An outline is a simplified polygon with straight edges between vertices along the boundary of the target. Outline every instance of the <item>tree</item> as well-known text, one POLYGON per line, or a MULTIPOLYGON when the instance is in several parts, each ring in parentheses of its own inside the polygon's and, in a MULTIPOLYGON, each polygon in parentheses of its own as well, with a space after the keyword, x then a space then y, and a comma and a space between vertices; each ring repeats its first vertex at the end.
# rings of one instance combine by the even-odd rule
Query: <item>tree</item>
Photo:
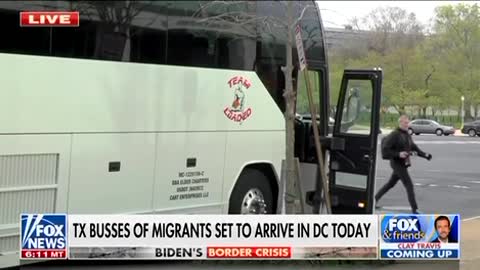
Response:
MULTIPOLYGON (((411 107, 419 108, 421 116, 426 116, 429 107, 435 115, 438 109, 460 108, 460 96, 465 96, 466 119, 477 117, 480 101, 480 34, 480 13, 478 4, 469 5, 458 4, 454 6, 447 5, 437 8, 435 14, 433 31, 428 34, 424 34, 423 26, 416 20, 415 15, 398 8, 377 8, 363 19, 367 30, 372 31, 369 35, 369 52, 365 57, 359 58, 344 55, 343 59, 337 55, 332 56, 331 66, 335 68, 332 74, 332 84, 338 83, 339 79, 336 69, 348 67, 368 68, 379 64, 385 71, 383 90, 383 106, 394 106, 399 113, 405 113, 411 107)), ((351 23, 358 26, 358 19, 353 18, 351 23)))
POLYGON ((352 18, 348 20, 348 25, 352 27, 352 29, 359 31, 361 30, 361 26, 360 28, 361 22, 361 18, 355 16, 353 17, 352 18))
MULTIPOLYGON (((368 52, 363 57, 357 58, 347 56, 347 54, 343 54, 343 58, 336 55, 332 56, 331 66, 336 69, 332 72, 331 82, 333 86, 339 85, 341 77, 340 72, 345 68, 371 68, 376 66, 380 66, 384 69, 383 100, 383 106, 387 107, 394 106, 399 113, 405 113, 407 106, 413 105, 411 99, 414 95, 417 102, 419 97, 418 93, 425 93, 422 104, 426 104, 425 100, 428 98, 428 87, 425 86, 425 82, 430 83, 433 72, 431 65, 426 65, 422 62, 424 58, 418 58, 417 46, 423 41, 423 27, 414 14, 397 7, 380 7, 371 11, 368 15, 361 19, 366 26, 364 30, 363 34, 367 36, 368 52)), ((358 18, 353 18, 350 22, 360 30, 358 18)))
MULTIPOLYGON (((256 29, 256 33, 253 34, 259 33, 261 39, 268 39, 270 43, 281 44, 285 47, 285 65, 282 69, 285 80, 285 86, 283 96, 285 100, 286 107, 285 112, 286 136, 285 140, 286 146, 286 169, 287 193, 291 194, 295 194, 295 183, 294 181, 296 177, 294 149, 295 143, 295 136, 294 131, 296 91, 293 82, 293 77, 296 71, 293 61, 294 58, 293 53, 295 46, 293 33, 296 25, 301 25, 305 50, 307 51, 321 41, 321 36, 317 25, 315 26, 308 23, 309 16, 317 16, 314 2, 272 1, 263 2, 239 1, 203 1, 199 3, 199 8, 193 15, 201 18, 197 21, 200 23, 223 25, 225 27, 239 27, 245 29, 256 29), (244 11, 253 9, 245 7, 250 5, 256 5, 256 12, 246 12, 244 11)), ((287 213, 295 213, 295 208, 294 201, 287 198, 287 213)))
POLYGON ((416 19, 416 15, 398 7, 378 7, 372 11, 366 16, 362 20, 370 32, 370 37, 369 48, 383 55, 385 55, 391 50, 399 48, 411 48, 415 47, 417 43, 423 39, 423 25, 416 19))
POLYGON ((456 90, 461 95, 465 96, 465 105, 466 110, 465 115, 467 119, 472 117, 470 109, 472 105, 476 107, 480 94, 480 45, 480 10, 478 4, 471 5, 461 4, 454 5, 456 6, 448 5, 439 7, 435 10, 434 27, 434 39, 436 48, 442 60, 440 67, 442 69, 446 79, 447 85, 456 90))

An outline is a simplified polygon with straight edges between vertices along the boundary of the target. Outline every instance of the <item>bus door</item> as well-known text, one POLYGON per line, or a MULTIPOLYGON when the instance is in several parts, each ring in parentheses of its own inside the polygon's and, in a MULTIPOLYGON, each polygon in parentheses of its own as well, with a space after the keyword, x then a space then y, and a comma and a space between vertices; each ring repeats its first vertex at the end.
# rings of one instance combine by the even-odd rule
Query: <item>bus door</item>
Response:
POLYGON ((334 214, 373 214, 376 153, 377 149, 377 141, 379 130, 379 117, 381 97, 381 87, 383 74, 381 70, 345 70, 341 85, 330 147, 329 178, 332 212, 334 214))

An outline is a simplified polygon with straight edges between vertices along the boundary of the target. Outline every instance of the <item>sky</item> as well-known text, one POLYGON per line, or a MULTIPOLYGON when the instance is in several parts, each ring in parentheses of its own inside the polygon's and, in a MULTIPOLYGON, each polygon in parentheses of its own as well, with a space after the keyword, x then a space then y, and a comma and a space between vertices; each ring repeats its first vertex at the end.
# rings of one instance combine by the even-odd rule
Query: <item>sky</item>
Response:
POLYGON ((416 14, 418 20, 427 26, 430 24, 430 20, 434 14, 434 9, 438 6, 450 4, 454 5, 460 3, 468 3, 472 4, 477 3, 480 5, 480 1, 316 1, 320 8, 323 22, 326 27, 339 27, 343 28, 350 18, 355 17, 361 18, 377 7, 381 6, 385 7, 389 6, 394 7, 399 7, 408 11, 416 14))

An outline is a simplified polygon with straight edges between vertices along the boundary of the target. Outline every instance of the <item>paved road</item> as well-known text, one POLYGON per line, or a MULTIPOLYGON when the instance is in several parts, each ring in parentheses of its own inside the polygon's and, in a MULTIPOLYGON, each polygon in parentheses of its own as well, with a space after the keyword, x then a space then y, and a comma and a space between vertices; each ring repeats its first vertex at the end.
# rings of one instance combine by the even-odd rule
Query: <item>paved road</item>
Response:
MULTIPOLYGON (((480 215, 480 137, 462 137, 426 135, 412 136, 419 147, 425 151, 432 153, 433 158, 430 162, 418 157, 413 157, 413 167, 409 170, 414 182, 417 200, 421 211, 425 213, 459 213, 463 219, 480 215)), ((379 204, 383 206, 380 212, 410 211, 405 190, 400 182, 383 197, 379 204)), ((378 154, 376 190, 389 179, 391 171, 388 161, 382 160, 378 154)))

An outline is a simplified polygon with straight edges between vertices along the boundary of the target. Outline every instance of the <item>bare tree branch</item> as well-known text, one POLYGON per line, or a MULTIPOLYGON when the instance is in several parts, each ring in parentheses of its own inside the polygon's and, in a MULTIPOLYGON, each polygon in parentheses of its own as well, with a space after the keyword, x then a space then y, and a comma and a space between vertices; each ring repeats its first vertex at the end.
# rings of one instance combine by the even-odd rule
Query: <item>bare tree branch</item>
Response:
POLYGON ((193 15, 193 17, 197 16, 198 14, 203 12, 210 7, 213 6, 217 9, 219 4, 226 6, 230 6, 239 4, 243 4, 249 1, 209 1, 209 2, 202 4, 203 3, 199 3, 200 8, 195 11, 193 15))

